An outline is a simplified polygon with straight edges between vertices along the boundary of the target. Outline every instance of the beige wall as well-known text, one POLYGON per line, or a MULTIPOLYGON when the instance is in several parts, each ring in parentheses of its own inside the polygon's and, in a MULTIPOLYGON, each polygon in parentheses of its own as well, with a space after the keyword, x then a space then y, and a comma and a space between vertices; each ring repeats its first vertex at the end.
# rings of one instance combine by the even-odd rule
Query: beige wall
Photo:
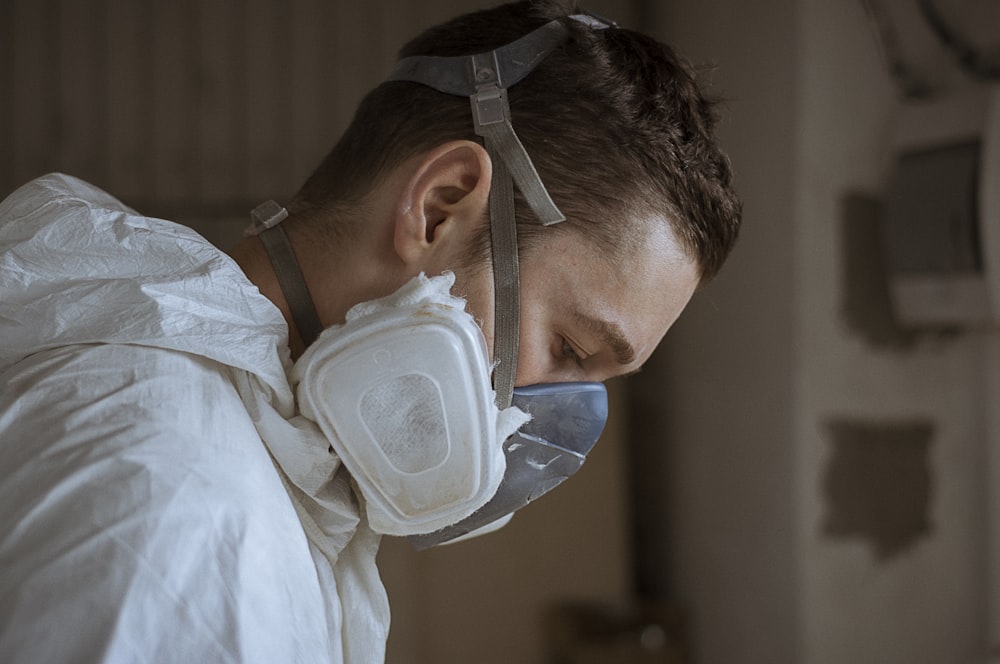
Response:
MULTIPOLYGON (((680 0, 663 7, 662 33, 699 59, 719 62, 711 77, 730 100, 731 119, 723 126, 746 201, 746 233, 727 272, 689 310, 665 347, 674 434, 681 442, 669 471, 676 488, 677 574, 690 610, 702 664, 738 662, 821 664, 937 664, 987 661, 984 461, 987 442, 986 415, 993 410, 983 393, 986 335, 966 332, 951 336, 923 335, 906 347, 875 346, 844 317, 849 262, 845 237, 847 201, 852 194, 883 195, 891 166, 888 141, 901 104, 880 55, 863 3, 819 0, 772 0, 750 3, 680 0), (830 422, 889 428, 899 423, 928 423, 932 429, 926 459, 930 488, 921 530, 898 548, 882 549, 879 530, 859 526, 830 530, 840 508, 830 495, 836 453, 830 422)), ((859 473, 841 481, 863 516, 879 512, 859 473)), ((883 477, 883 503, 907 490, 902 455, 883 477)), ((875 293, 881 285, 876 278, 861 287, 875 293)))
POLYGON ((852 191, 883 193, 893 164, 889 140, 901 103, 882 63, 860 2, 841 7, 820 0, 803 1, 799 30, 802 36, 797 101, 801 119, 796 158, 800 181, 796 189, 798 301, 797 408, 796 421, 798 536, 801 581, 800 596, 805 662, 823 664, 848 661, 926 663, 987 661, 985 634, 985 513, 983 459, 986 441, 982 385, 985 335, 969 332, 942 339, 928 334, 906 350, 874 349, 846 327, 838 309, 842 298, 843 266, 842 201, 852 191), (879 555, 870 538, 858 535, 833 539, 820 529, 832 509, 824 498, 823 477, 834 453, 823 425, 833 418, 878 423, 925 421, 933 427, 928 456, 931 490, 927 513, 928 531, 891 556, 879 555))
POLYGON ((667 475, 671 484, 677 584, 691 621, 698 660, 704 664, 791 664, 799 662, 795 532, 794 419, 796 404, 795 366, 797 277, 794 262, 796 223, 794 194, 797 183, 794 161, 798 115, 795 103, 798 7, 795 0, 736 2, 693 0, 660 4, 661 35, 702 66, 704 76, 715 84, 713 90, 727 99, 720 136, 733 161, 745 207, 745 222, 739 245, 718 280, 699 293, 666 340, 663 355, 670 439, 675 442, 667 475))

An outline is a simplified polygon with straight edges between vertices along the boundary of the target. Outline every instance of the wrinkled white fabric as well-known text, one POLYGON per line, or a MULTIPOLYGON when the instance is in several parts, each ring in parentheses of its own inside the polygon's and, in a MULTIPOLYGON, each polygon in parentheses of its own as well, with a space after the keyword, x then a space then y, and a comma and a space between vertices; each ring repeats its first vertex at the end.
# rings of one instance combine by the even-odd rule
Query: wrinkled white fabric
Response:
POLYGON ((0 525, 0 662, 382 662, 388 623, 388 605, 374 562, 379 539, 361 518, 347 478, 317 427, 294 412, 284 319, 229 258, 185 226, 142 217, 99 190, 68 176, 51 175, 27 184, 0 204, 0 525))

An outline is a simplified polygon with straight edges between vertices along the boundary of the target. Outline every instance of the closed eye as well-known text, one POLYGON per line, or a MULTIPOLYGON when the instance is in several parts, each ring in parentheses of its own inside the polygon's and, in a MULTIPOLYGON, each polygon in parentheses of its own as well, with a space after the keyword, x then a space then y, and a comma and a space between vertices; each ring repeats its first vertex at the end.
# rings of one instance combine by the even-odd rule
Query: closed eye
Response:
POLYGON ((565 337, 560 337, 561 345, 560 351, 563 358, 571 360, 582 369, 583 366, 584 358, 565 337))

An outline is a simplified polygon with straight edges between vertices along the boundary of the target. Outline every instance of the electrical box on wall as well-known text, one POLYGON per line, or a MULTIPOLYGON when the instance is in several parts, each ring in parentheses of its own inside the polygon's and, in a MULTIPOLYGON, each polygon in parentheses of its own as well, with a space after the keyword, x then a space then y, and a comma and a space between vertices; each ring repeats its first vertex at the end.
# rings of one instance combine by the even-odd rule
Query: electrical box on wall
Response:
POLYGON ((895 317, 901 324, 913 327, 967 326, 971 327, 1000 326, 1000 88, 983 86, 978 93, 941 101, 908 104, 903 108, 892 134, 896 161, 890 182, 882 226, 887 273, 895 317))

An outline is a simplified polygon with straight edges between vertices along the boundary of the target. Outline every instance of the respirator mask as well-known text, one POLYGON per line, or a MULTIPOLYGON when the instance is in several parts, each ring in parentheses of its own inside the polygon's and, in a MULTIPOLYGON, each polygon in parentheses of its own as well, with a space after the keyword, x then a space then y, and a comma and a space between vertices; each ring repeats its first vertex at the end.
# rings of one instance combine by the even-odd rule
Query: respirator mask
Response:
MULTIPOLYGON (((417 56, 401 59, 387 80, 415 82, 470 99, 475 128, 494 164, 489 203, 495 303, 494 356, 491 363, 482 332, 460 299, 449 294, 454 276, 417 277, 391 296, 354 306, 345 323, 323 330, 288 238, 279 224, 288 213, 272 201, 254 209, 249 233, 260 236, 307 351, 296 362, 291 377, 302 414, 317 423, 352 477, 362 497, 370 526, 378 533, 407 536, 416 547, 423 548, 488 531, 505 524, 513 512, 558 485, 578 469, 602 432, 607 416, 607 393, 601 383, 563 383, 514 388, 519 338, 520 296, 513 189, 516 183, 538 223, 546 226, 563 221, 511 124, 506 90, 529 74, 570 32, 562 20, 554 20, 507 45, 486 53, 453 57, 417 56)), ((615 24, 588 14, 566 17, 596 30, 615 24)))

